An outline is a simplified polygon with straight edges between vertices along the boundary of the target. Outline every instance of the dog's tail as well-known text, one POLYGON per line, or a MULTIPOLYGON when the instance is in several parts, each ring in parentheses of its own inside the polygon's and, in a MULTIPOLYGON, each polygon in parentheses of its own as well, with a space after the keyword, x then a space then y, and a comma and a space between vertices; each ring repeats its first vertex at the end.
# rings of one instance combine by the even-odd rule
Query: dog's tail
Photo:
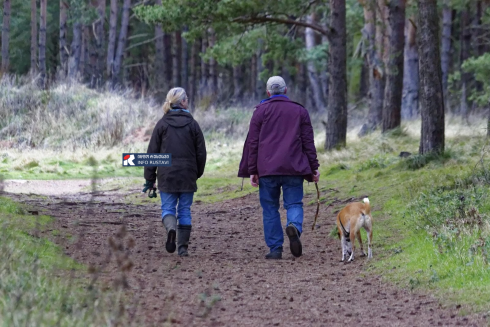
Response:
POLYGON ((367 197, 363 199, 364 206, 365 210, 364 214, 369 215, 371 210, 370 203, 369 199, 367 197))

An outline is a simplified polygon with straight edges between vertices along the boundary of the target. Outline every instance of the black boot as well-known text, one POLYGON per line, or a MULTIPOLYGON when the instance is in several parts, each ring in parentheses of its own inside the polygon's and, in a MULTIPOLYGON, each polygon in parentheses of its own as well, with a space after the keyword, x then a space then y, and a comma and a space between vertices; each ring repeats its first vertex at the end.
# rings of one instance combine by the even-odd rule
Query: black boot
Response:
POLYGON ((162 220, 167 232, 167 236, 166 247, 167 252, 171 253, 175 252, 176 248, 176 234, 177 220, 175 216, 173 215, 166 215, 162 220))
POLYGON ((292 254, 296 257, 300 257, 302 254, 302 245, 300 239, 300 235, 297 229, 291 223, 286 229, 286 233, 289 239, 290 243, 290 249, 292 254))
POLYGON ((273 251, 272 251, 265 256, 265 259, 282 259, 282 256, 283 248, 281 247, 277 249, 273 251))
POLYGON ((190 225, 179 225, 178 228, 178 233, 177 238, 178 238, 177 242, 178 248, 178 255, 181 256, 188 256, 188 247, 192 226, 190 225))

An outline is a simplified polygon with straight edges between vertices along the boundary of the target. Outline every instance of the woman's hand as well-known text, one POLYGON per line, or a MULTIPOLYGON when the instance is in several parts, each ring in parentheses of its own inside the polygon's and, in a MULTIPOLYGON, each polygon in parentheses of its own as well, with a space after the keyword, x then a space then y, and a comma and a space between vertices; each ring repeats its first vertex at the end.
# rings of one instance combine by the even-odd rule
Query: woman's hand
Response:
POLYGON ((147 180, 146 181, 144 185, 144 190, 143 188, 142 193, 146 193, 149 189, 156 189, 156 182, 147 180))

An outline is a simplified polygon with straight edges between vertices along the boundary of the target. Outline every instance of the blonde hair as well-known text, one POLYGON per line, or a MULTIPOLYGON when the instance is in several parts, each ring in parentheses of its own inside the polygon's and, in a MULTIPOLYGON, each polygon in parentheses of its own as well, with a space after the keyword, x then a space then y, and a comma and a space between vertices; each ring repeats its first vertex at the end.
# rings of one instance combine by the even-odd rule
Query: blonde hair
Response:
POLYGON ((185 91, 184 89, 180 87, 175 87, 177 88, 173 88, 168 92, 165 103, 164 102, 163 108, 164 114, 168 113, 171 109, 173 107, 180 104, 181 102, 185 100, 187 96, 185 91))

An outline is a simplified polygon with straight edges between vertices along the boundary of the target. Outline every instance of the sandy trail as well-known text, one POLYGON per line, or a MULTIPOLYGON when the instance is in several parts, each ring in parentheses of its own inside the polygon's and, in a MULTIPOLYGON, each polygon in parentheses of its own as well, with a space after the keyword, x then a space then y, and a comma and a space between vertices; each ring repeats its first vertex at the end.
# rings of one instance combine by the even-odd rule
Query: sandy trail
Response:
POLYGON ((91 185, 91 180, 85 179, 81 180, 7 180, 3 182, 4 191, 10 193, 36 194, 37 195, 50 196, 74 194, 80 193, 91 185))
MULTIPOLYGON (((358 257, 353 264, 340 263, 340 242, 328 236, 335 220, 330 208, 322 208, 319 220, 321 226, 314 231, 310 230, 315 210, 315 205, 305 207, 305 229, 302 239, 305 255, 295 260, 288 251, 287 236, 283 260, 268 261, 263 258, 267 251, 263 238, 260 204, 257 193, 238 199, 213 204, 196 203, 193 207, 193 231, 188 259, 165 252, 164 229, 160 220, 159 199, 150 205, 136 205, 125 203, 121 194, 107 192, 96 195, 92 204, 87 204, 91 194, 68 194, 62 195, 51 193, 45 199, 25 194, 9 194, 7 195, 56 218, 53 229, 61 231, 58 237, 49 237, 65 248, 66 254, 83 263, 104 268, 103 280, 113 282, 121 275, 113 257, 107 267, 108 239, 115 236, 124 224, 128 232, 126 239, 135 239, 135 248, 125 249, 134 266, 128 276, 129 289, 139 304, 138 315, 151 326, 161 326, 164 321, 183 326, 430 326, 487 326, 484 315, 459 316, 460 307, 443 308, 431 295, 407 292, 383 282, 381 277, 366 272, 367 259, 358 257), (70 240, 70 235, 77 235, 81 245, 70 240)), ((56 183, 50 182, 50 186, 58 188, 56 183)), ((378 254, 374 246, 374 261, 378 254)), ((307 197, 304 202, 308 203, 313 198, 307 197)), ((52 235, 49 229, 45 235, 52 235)))

